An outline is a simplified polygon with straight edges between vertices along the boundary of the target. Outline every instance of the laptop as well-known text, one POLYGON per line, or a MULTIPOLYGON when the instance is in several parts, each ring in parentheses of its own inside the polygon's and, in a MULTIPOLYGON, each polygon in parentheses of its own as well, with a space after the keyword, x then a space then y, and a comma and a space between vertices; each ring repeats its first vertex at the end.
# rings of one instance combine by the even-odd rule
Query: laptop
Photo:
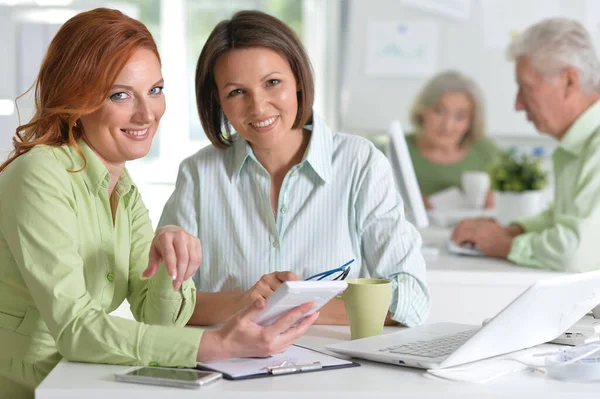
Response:
POLYGON ((555 339, 600 303, 600 271, 574 274, 538 281, 530 286, 492 319, 479 326, 451 323, 437 323, 404 329, 400 332, 327 345, 327 349, 340 354, 380 362, 425 369, 438 369, 450 367, 532 347, 555 339))

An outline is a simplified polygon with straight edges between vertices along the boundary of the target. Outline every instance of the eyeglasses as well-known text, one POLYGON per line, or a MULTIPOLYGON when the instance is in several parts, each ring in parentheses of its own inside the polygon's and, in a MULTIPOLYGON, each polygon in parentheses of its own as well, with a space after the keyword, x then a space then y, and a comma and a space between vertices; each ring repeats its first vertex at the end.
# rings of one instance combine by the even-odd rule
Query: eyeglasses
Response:
POLYGON ((307 281, 312 279, 321 280, 328 276, 333 274, 340 273, 332 280, 344 280, 348 275, 350 271, 350 264, 354 262, 354 258, 352 260, 337 268, 316 274, 305 279, 307 281))

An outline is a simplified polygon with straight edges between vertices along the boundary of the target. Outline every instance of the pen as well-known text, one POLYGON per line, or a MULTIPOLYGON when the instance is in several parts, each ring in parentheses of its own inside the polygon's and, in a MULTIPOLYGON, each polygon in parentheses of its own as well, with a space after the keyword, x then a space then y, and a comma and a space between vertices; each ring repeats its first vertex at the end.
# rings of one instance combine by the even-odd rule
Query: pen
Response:
POLYGON ((323 368, 320 362, 316 362, 314 363, 305 364, 299 365, 293 365, 281 367, 275 367, 269 368, 270 373, 274 375, 281 374, 285 374, 292 373, 300 371, 309 371, 323 368))

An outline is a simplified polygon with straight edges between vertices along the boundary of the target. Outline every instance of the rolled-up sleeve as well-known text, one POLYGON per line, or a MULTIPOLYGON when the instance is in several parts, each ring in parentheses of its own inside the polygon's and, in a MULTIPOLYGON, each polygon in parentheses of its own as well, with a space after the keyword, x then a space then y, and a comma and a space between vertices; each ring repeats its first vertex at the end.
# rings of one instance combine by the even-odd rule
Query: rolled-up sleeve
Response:
POLYGON ((513 241, 510 252, 507 258, 511 261, 522 266, 560 271, 568 271, 572 260, 579 246, 578 232, 579 228, 576 218, 568 217, 564 217, 562 221, 558 222, 553 226, 538 232, 525 233, 516 237, 513 241))
MULTIPOLYGON (((35 305, 57 345, 58 350, 67 360, 127 365, 156 363, 167 366, 194 366, 202 331, 175 327, 185 324, 188 310, 174 318, 174 308, 184 300, 181 293, 167 292, 164 276, 159 276, 143 282, 139 277, 147 260, 148 240, 152 233, 141 200, 134 209, 133 225, 135 238, 132 248, 132 259, 140 259, 132 264, 130 271, 129 297, 136 317, 140 320, 165 325, 155 326, 108 315, 98 301, 92 297, 86 288, 84 261, 78 251, 80 245, 77 202, 67 170, 51 154, 38 151, 35 157, 25 154, 3 176, 5 187, 11 187, 11 195, 3 195, 0 204, 0 227, 35 305)), ((193 291, 187 284, 185 291, 190 303, 186 307, 193 306, 193 291)))
POLYGON ((508 259, 520 265, 559 271, 579 272, 599 269, 600 265, 597 261, 597 243, 600 229, 600 141, 596 136, 578 157, 572 157, 567 166, 576 173, 560 176, 561 180, 557 182, 556 199, 553 207, 532 222, 526 222, 524 226, 526 233, 516 237, 513 241, 508 259))
POLYGON ((553 215, 553 205, 551 204, 546 210, 536 215, 529 217, 516 220, 511 223, 520 225, 526 233, 535 232, 539 232, 543 230, 552 226, 553 224, 552 213, 553 215))
POLYGON ((357 217, 358 229, 361 236, 362 254, 372 276, 390 279, 393 287, 390 308, 392 319, 406 326, 415 326, 424 322, 429 312, 430 298, 426 282, 426 266, 420 250, 422 241, 420 235, 414 226, 406 220, 402 199, 395 188, 391 167, 387 159, 380 152, 372 151, 369 160, 360 177, 358 194, 354 205, 357 217))

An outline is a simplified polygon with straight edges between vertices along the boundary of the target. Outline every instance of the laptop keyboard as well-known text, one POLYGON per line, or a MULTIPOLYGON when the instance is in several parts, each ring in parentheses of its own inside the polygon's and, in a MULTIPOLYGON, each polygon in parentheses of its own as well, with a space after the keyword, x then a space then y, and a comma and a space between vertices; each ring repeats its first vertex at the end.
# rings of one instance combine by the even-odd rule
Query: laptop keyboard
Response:
POLYGON ((435 358, 448 355, 452 353, 477 332, 479 331, 479 328, 448 335, 435 339, 423 341, 416 341, 411 343, 387 347, 379 349, 380 352, 386 352, 432 358, 435 358))

